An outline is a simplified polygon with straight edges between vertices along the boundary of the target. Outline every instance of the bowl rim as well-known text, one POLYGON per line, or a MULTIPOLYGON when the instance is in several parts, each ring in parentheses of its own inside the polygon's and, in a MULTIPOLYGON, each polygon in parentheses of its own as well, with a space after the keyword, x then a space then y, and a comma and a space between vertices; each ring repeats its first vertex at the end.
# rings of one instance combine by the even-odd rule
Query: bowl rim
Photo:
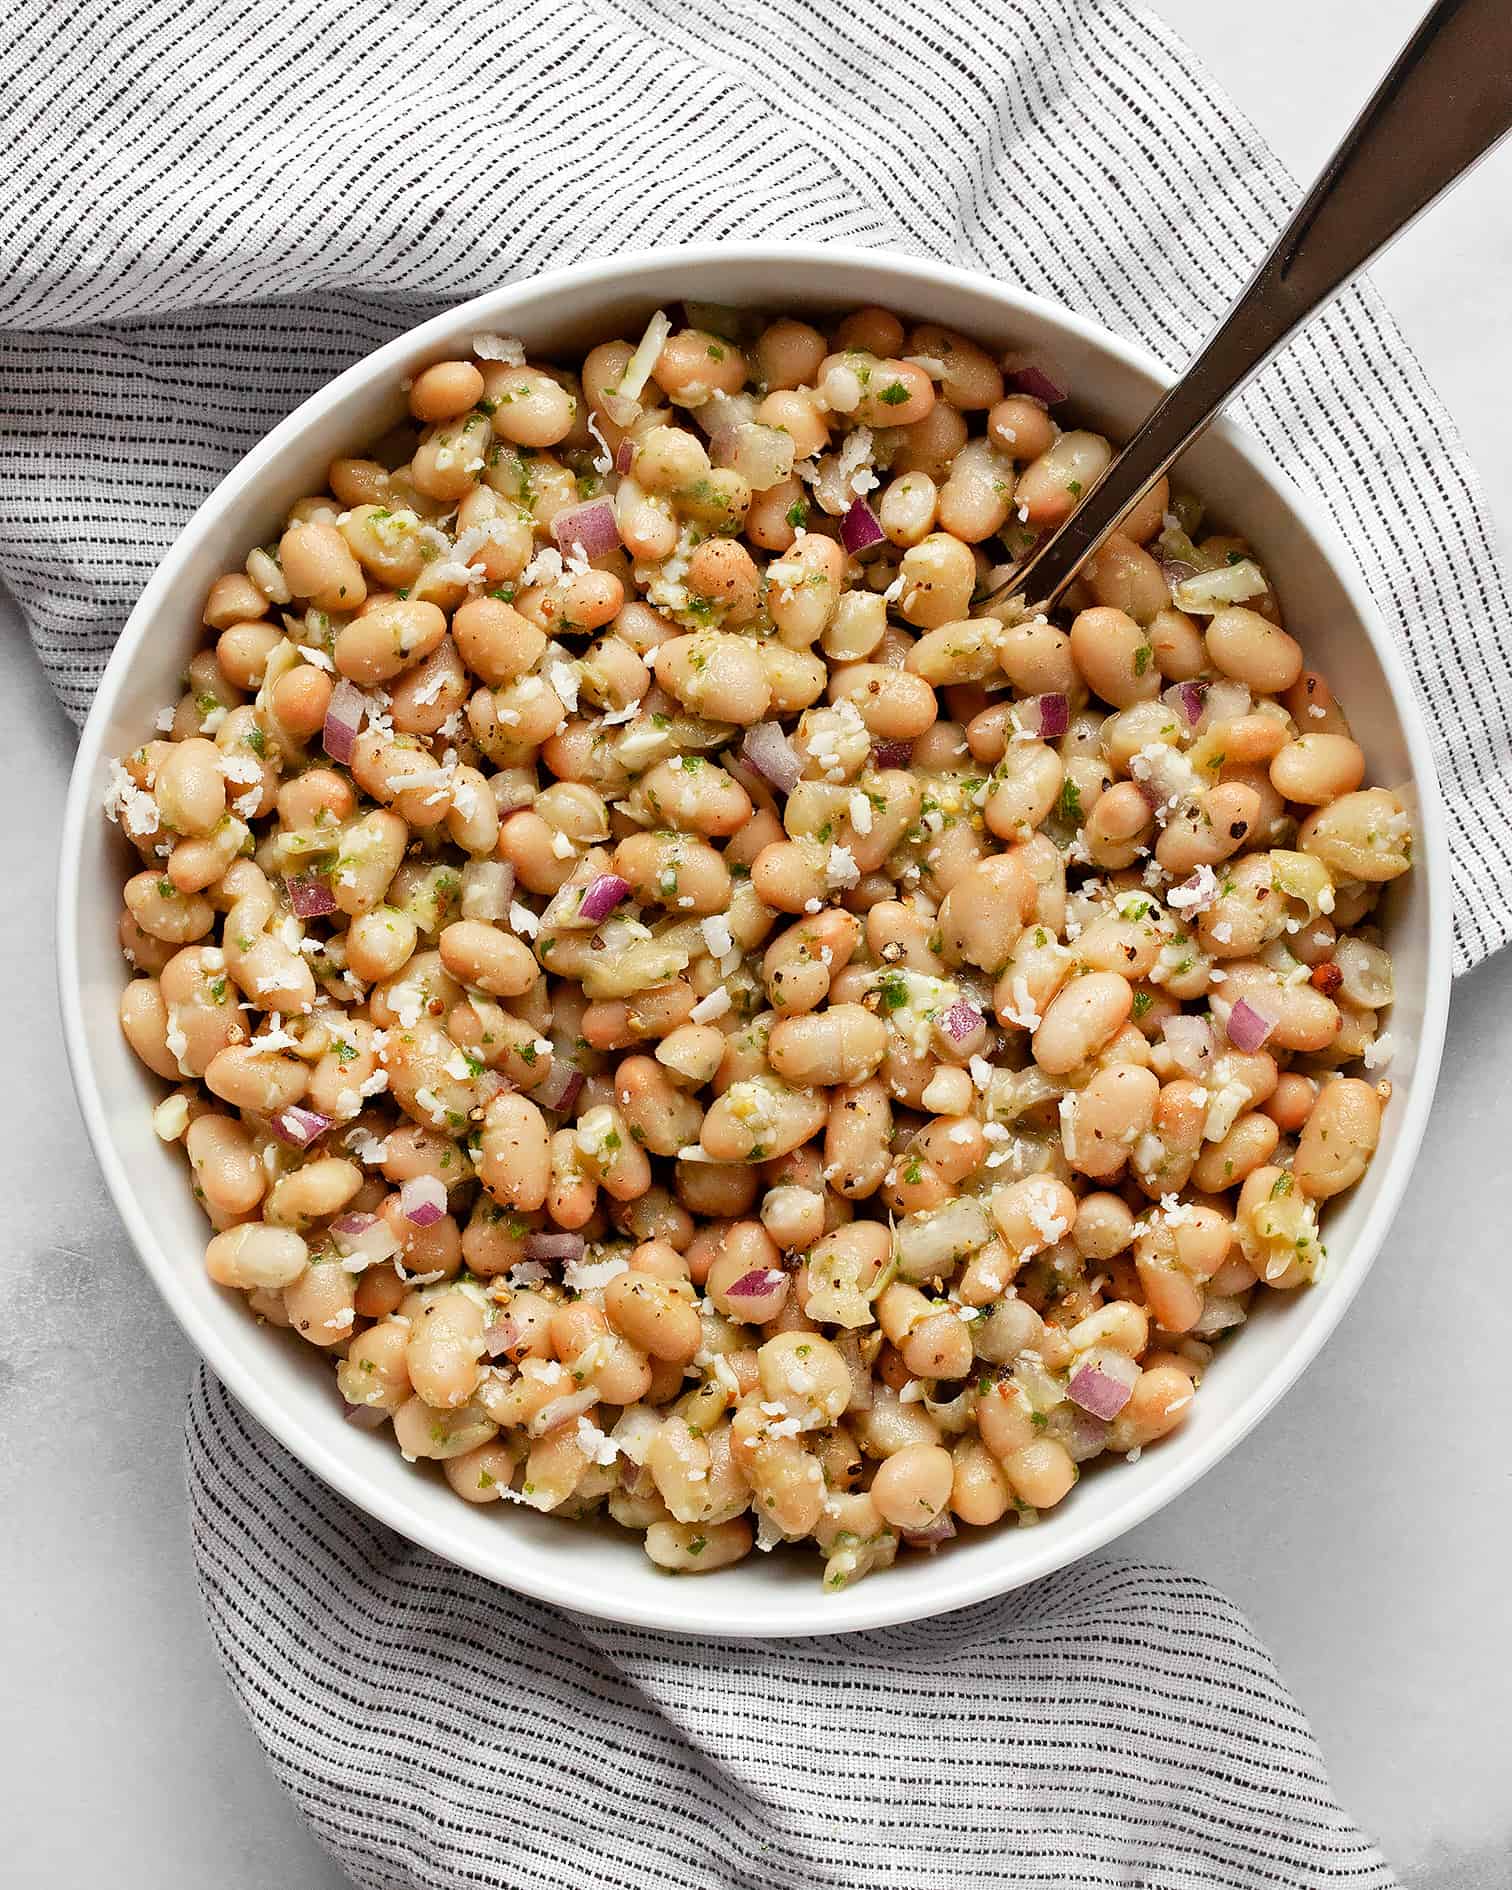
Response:
MULTIPOLYGON (((87 824, 96 817, 108 711, 181 568, 249 482, 347 392, 404 372, 462 329, 498 329, 518 302, 624 278, 629 293, 639 272, 731 262, 872 270, 925 291, 942 283, 994 300, 1006 315, 1032 315, 1168 388, 1176 378, 1152 354, 1056 302, 953 264, 857 244, 744 240, 654 247, 563 266, 463 301, 384 343, 312 393, 231 467, 182 528, 134 604, 108 661, 82 730, 68 789, 60 847, 56 919, 58 991, 66 1055, 89 1141, 136 1254, 200 1357, 249 1413, 329 1488, 405 1538, 493 1583, 512 1588, 498 1554, 475 1549, 468 1531, 432 1527, 396 1493, 332 1454, 321 1438, 295 1423, 237 1345, 224 1338, 177 1290, 174 1268, 115 1147, 85 1028, 76 893, 87 824)), ((1278 1369, 1164 1477, 1153 1477, 1103 1516, 1037 1530, 1012 1559, 953 1575, 947 1558, 923 1608, 881 1579, 850 1591, 844 1620, 823 1619, 823 1590, 785 1610, 794 1618, 725 1630, 709 1621, 689 1622, 686 1588, 669 1580, 664 1601, 625 1603, 593 1582, 589 1560, 564 1554, 547 1578, 518 1593, 600 1619, 679 1634, 745 1639, 853 1632, 935 1617, 1010 1592, 1102 1549, 1188 1490, 1264 1418, 1324 1347, 1373 1265, 1415 1167, 1439 1075, 1451 980, 1451 886, 1445 812, 1423 713, 1405 663, 1336 525, 1270 461, 1259 442, 1228 418, 1212 426, 1260 486, 1269 486, 1299 519, 1345 591, 1379 662, 1401 726, 1418 801, 1419 860, 1425 867, 1427 952, 1417 1066, 1402 1107, 1393 1159, 1353 1247, 1351 1275, 1323 1300, 1278 1369)))

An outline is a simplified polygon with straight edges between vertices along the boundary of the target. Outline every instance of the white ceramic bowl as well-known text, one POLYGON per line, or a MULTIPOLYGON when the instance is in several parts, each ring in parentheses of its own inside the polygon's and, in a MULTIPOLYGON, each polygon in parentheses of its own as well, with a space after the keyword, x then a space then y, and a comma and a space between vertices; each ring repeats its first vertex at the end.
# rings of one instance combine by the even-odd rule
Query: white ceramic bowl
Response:
POLYGON ((126 851, 99 812, 109 758, 143 742, 202 634, 198 617, 208 584, 273 532, 290 502, 323 484, 326 462, 379 434, 401 414, 400 381, 483 331, 514 333, 543 355, 576 350, 612 335, 637 336, 651 308, 679 298, 800 310, 840 310, 872 302, 950 325, 998 346, 1048 347, 1066 369, 1076 408, 1118 438, 1132 430, 1169 378, 1140 352, 1052 304, 932 262, 848 248, 749 243, 660 251, 563 270, 475 300, 383 346, 304 403, 236 466, 194 516, 142 595, 119 640, 83 734, 67 807, 60 872, 59 975, 67 1047, 88 1132, 125 1226, 162 1294, 211 1367, 245 1407, 324 1481, 388 1526, 502 1585, 592 1614, 677 1631, 765 1636, 851 1630, 933 1615, 1012 1589, 1101 1547, 1158 1509, 1226 1455, 1314 1358, 1363 1280, 1407 1184, 1435 1087, 1449 987, 1449 878, 1442 815, 1425 731, 1407 674, 1343 545, 1234 426, 1218 424, 1188 456, 1182 474, 1220 520, 1253 540, 1279 589, 1288 625, 1341 691, 1375 780, 1407 789, 1417 810, 1417 868, 1391 891, 1386 915, 1399 995, 1391 1021, 1394 1092, 1379 1153, 1362 1186, 1327 1212, 1328 1274, 1313 1290, 1272 1296, 1216 1362, 1183 1429, 1136 1462, 1099 1467, 1039 1528, 978 1533, 934 1557, 914 1556, 840 1594, 824 1594, 813 1554, 758 1556, 703 1581, 668 1577, 652 1567, 636 1538, 615 1529, 564 1525, 512 1505, 466 1506, 431 1471, 404 1464, 388 1434, 365 1434, 342 1422, 329 1363, 301 1344, 254 1324, 241 1297, 215 1288, 203 1270, 206 1226, 188 1188, 182 1153, 157 1141, 148 1116, 160 1089, 126 1047, 115 1017, 124 974, 115 936, 126 851))

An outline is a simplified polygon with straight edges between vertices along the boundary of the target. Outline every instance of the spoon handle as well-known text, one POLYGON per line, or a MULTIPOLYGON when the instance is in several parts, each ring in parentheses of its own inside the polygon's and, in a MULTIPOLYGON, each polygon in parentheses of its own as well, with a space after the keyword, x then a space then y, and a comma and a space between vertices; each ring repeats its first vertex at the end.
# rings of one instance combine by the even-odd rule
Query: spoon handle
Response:
POLYGON ((1268 256, 1179 380, 1154 408, 1083 503, 979 608, 1018 593, 1036 602, 1052 603, 1122 517, 1298 327, 1512 130, 1512 0, 1437 0, 1347 134, 1268 256))

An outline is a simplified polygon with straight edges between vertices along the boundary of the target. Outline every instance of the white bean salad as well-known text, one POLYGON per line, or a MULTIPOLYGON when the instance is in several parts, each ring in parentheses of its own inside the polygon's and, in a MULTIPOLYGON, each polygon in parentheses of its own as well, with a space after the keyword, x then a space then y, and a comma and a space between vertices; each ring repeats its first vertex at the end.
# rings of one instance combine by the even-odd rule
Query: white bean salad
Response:
POLYGON ((1076 423, 1053 366, 868 307, 826 327, 694 304, 560 368, 493 334, 406 382, 408 416, 363 457, 345 458, 205 600, 209 636, 152 739, 113 765, 106 803, 142 862, 125 886, 123 1031, 169 1091, 153 1122, 183 1149, 210 1225, 209 1276, 330 1357, 347 1416, 439 1468, 460 1498, 617 1521, 664 1570, 708 1572, 780 1543, 810 1545, 835 1589, 974 1526, 1037 1522, 1103 1453, 1131 1459, 1182 1423, 1216 1347, 1263 1295, 1307 1286, 1325 1265, 1320 1209, 1363 1176, 1380 1134, 1393 967, 1370 920, 1384 884, 1409 870, 1410 817, 1366 765, 1326 679, 1307 669, 1257 555, 1164 483, 1131 511, 1054 615, 974 606, 1104 471, 1110 442, 1076 423))

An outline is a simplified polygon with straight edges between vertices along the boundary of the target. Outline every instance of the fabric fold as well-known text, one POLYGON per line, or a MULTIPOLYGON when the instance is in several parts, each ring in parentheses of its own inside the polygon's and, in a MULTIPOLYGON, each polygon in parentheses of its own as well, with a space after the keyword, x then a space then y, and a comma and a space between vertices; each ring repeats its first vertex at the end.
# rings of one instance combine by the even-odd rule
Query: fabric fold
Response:
POLYGON ((449 1890, 476 1883, 512 1890, 645 1890, 944 1890, 944 1886, 1140 1886, 1142 1890, 1314 1889, 1332 1881, 1385 1890, 1396 1880, 1337 1805, 1309 1727, 1245 1619, 1205 1582, 1163 1567, 1087 1562, 993 1603, 871 1634, 784 1641, 700 1641, 563 1614, 452 1567, 367 1518, 319 1484, 202 1370, 190 1400, 186 1453, 196 1566, 219 1657, 278 1774, 321 1839, 365 1890, 449 1890))

